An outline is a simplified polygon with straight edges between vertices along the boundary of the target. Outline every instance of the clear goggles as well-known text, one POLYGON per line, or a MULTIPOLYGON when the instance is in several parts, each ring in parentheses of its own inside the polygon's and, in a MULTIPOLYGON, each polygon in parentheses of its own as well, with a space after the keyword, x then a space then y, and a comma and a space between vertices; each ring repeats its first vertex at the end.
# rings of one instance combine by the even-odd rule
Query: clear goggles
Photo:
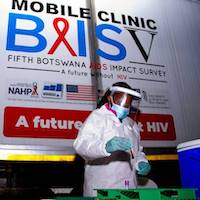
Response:
POLYGON ((139 106, 141 98, 141 94, 131 89, 124 88, 122 87, 114 86, 110 88, 111 92, 111 95, 113 99, 113 102, 118 105, 125 108, 131 108, 131 110, 134 110, 139 108, 139 106))

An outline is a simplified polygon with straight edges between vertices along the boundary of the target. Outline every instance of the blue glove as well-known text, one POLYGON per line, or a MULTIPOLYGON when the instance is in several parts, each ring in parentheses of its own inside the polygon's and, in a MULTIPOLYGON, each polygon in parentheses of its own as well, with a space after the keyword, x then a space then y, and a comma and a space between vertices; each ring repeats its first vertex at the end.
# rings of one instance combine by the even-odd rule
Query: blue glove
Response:
POLYGON ((122 137, 115 137, 117 136, 114 137, 106 143, 106 151, 109 153, 111 153, 118 150, 125 151, 130 150, 133 146, 133 145, 130 139, 122 137))
POLYGON ((146 176, 144 175, 146 175, 150 172, 151 168, 150 164, 147 162, 141 161, 138 163, 138 167, 139 169, 137 173, 140 175, 146 176))

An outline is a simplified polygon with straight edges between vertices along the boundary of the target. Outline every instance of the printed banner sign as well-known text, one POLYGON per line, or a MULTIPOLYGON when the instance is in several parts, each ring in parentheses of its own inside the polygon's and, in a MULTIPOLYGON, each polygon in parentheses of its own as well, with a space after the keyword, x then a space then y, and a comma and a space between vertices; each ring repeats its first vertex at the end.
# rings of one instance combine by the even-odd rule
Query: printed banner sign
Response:
MULTIPOLYGON (((0 111, 0 140, 5 144, 15 144, 16 140, 18 144, 51 145, 56 145, 56 139, 63 139, 60 144, 72 147, 70 139, 76 138, 79 129, 90 112, 96 108, 96 104, 112 84, 118 82, 125 82, 141 94, 140 110, 141 114, 138 122, 142 140, 146 140, 144 146, 175 146, 184 139, 184 122, 179 97, 180 81, 178 72, 182 70, 184 61, 178 64, 182 67, 178 70, 177 65, 178 55, 176 51, 181 43, 176 44, 172 27, 182 19, 173 12, 169 19, 168 12, 163 12, 165 8, 161 2, 150 0, 151 6, 146 6, 146 0, 129 1, 131 0, 116 1, 114 5, 112 0, 93 0, 91 6, 86 0, 61 0, 57 1, 49 0, 10 0, 0 2, 0 16, 1 20, 0 29, 1 44, 0 49, 1 68, 0 79, 0 96, 1 100, 0 111), (168 23, 172 17, 175 24, 168 23), (46 138, 51 140, 40 139, 36 140, 33 138, 46 138)), ((170 9, 170 2, 164 2, 170 9)), ((185 28, 179 28, 181 35, 185 28)), ((189 65, 186 61, 185 70, 189 65)))
MULTIPOLYGON (((18 107, 6 107, 4 114, 4 135, 7 137, 15 137, 38 138, 52 138, 63 139, 61 138, 70 139, 75 139, 77 135, 78 131, 87 117, 90 113, 90 111, 65 110, 51 109, 32 108, 18 107)), ((139 118, 138 124, 141 133, 142 139, 155 140, 173 140, 176 138, 175 133, 173 118, 171 115, 145 114, 142 114, 139 118)))

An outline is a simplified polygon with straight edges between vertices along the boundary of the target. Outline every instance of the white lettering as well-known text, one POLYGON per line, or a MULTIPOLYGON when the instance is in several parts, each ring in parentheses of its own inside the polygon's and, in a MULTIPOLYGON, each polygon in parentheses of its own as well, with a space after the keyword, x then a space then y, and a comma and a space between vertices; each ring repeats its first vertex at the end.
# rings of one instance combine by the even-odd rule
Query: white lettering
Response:
POLYGON ((137 123, 139 130, 139 132, 144 132, 143 126, 144 125, 140 122, 137 123))
POLYGON ((58 120, 58 121, 57 125, 58 123, 58 128, 61 129, 67 129, 67 121, 65 120, 61 121, 63 120, 58 120))
POLYGON ((36 116, 33 120, 34 126, 34 128, 38 128, 39 123, 40 119, 40 116, 36 116))
POLYGON ((74 124, 74 121, 70 121, 69 119, 68 124, 68 129, 72 129, 72 125, 74 124))
POLYGON ((51 118, 51 126, 53 129, 57 129, 57 125, 56 127, 57 122, 55 118, 51 118))
POLYGON ((25 116, 21 115, 18 120, 15 126, 16 127, 24 126, 24 127, 28 128, 29 126, 25 116))
POLYGON ((150 123, 152 122, 147 122, 147 131, 150 132, 156 132, 156 123, 154 122, 150 123))
POLYGON ((74 123, 74 127, 79 130, 81 128, 82 124, 82 122, 81 121, 77 121, 74 123))
POLYGON ((41 118, 40 123, 41 128, 48 128, 49 130, 50 126, 50 120, 48 119, 46 119, 46 123, 44 119, 42 119, 41 118))
POLYGON ((49 129, 71 129, 75 128, 75 129, 79 130, 82 125, 82 122, 81 121, 65 120, 57 120, 56 118, 44 119, 43 119, 39 116, 35 116, 33 120, 33 124, 34 128, 38 128, 49 129))
POLYGON ((162 132, 167 133, 168 127, 168 123, 166 122, 167 123, 157 122, 147 122, 147 131, 150 132, 162 132))
POLYGON ((162 124, 164 123, 160 123, 161 130, 165 133, 167 133, 168 129, 168 123, 162 124))

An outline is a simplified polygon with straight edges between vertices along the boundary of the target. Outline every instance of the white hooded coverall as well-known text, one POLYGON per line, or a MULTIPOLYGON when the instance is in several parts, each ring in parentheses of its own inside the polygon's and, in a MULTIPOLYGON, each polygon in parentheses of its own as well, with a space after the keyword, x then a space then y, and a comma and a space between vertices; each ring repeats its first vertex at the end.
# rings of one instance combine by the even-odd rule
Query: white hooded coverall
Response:
POLYGON ((85 159, 84 191, 84 196, 96 196, 96 191, 93 189, 107 189, 111 188, 120 189, 125 189, 125 181, 129 183, 129 188, 137 188, 136 175, 136 169, 138 169, 138 162, 143 161, 148 162, 145 157, 145 155, 142 151, 142 147, 140 145, 140 139, 139 130, 137 124, 133 120, 128 117, 121 122, 114 113, 107 109, 107 108, 104 104, 100 109, 96 109, 91 113, 82 126, 74 143, 74 147, 77 153, 85 159), (108 141, 115 136, 124 137, 131 139, 133 143, 133 149, 134 159, 131 158, 130 152, 118 151, 111 153, 106 152, 105 146, 108 141))

